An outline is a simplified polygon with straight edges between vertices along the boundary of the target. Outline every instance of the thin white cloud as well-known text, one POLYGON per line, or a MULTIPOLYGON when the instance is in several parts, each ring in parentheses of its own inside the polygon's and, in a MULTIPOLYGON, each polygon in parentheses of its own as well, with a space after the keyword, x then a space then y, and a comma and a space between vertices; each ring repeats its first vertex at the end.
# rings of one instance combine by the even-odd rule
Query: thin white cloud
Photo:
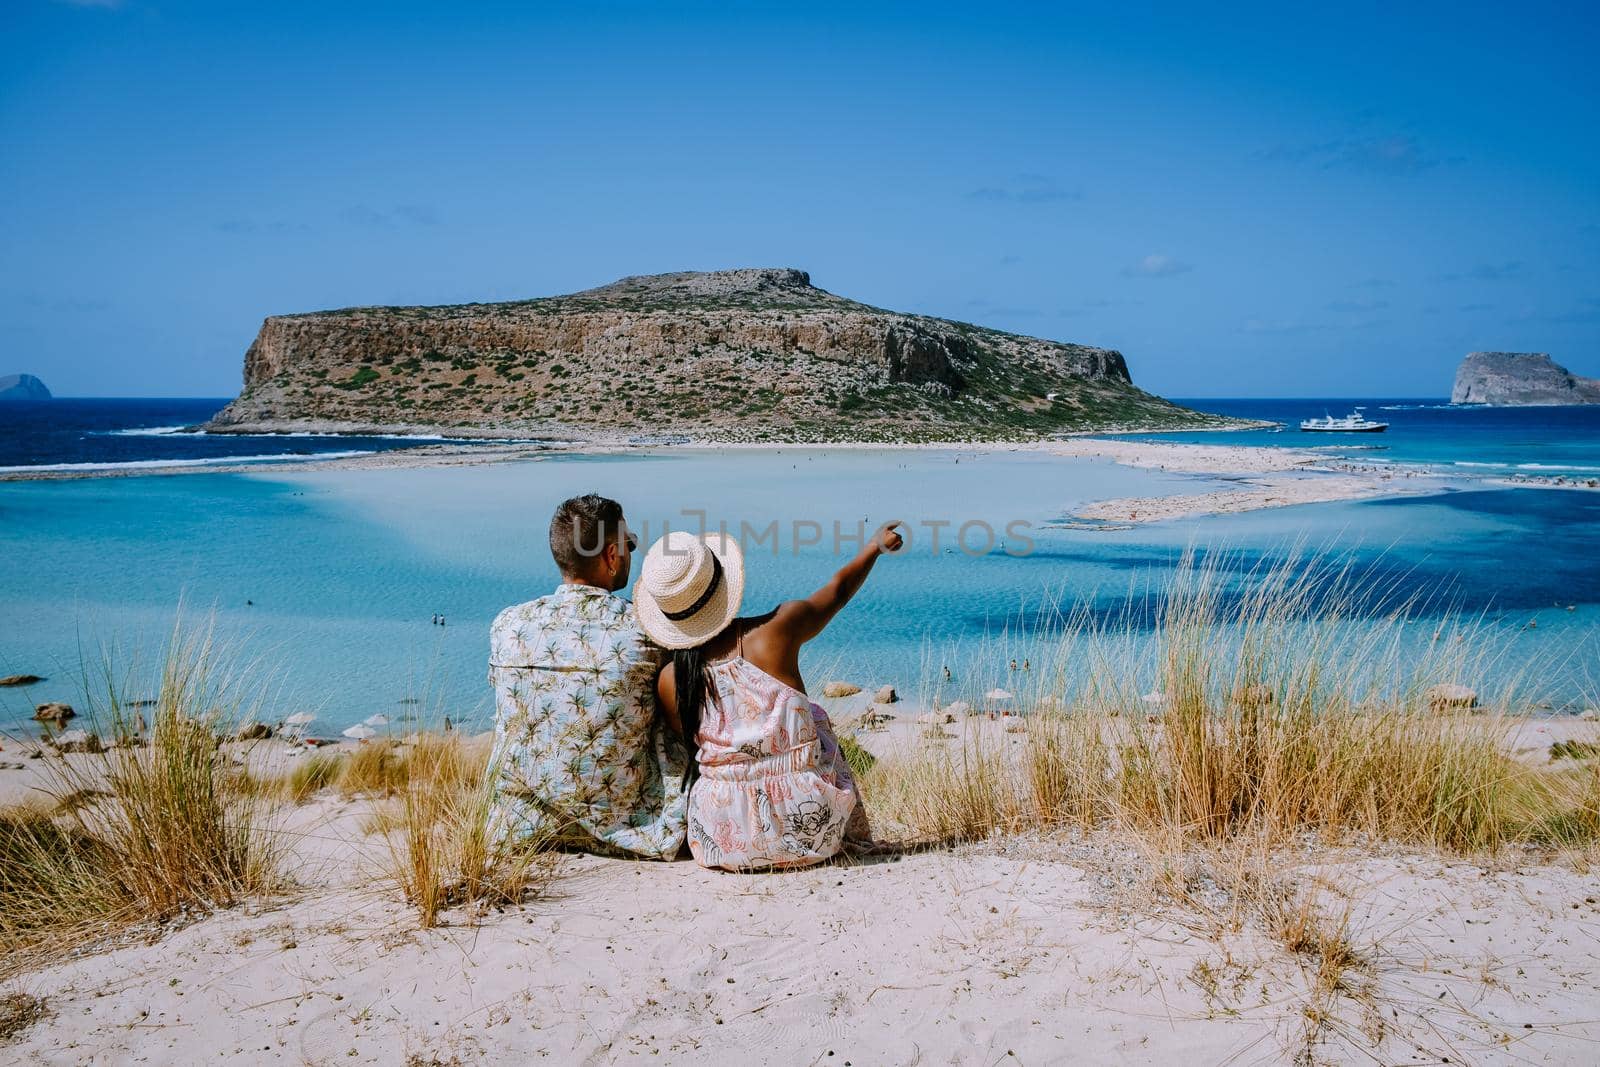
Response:
POLYGON ((215 227, 220 232, 231 234, 246 234, 261 233, 280 234, 309 231, 311 227, 307 223, 282 220, 269 220, 263 221, 245 217, 228 219, 218 222, 215 227))
POLYGON ((1366 330, 1385 325, 1385 320, 1368 318, 1357 321, 1323 322, 1303 321, 1266 320, 1253 318, 1245 321, 1240 328, 1242 333, 1266 336, 1288 336, 1318 334, 1351 330, 1366 330))
POLYGON ((1188 272, 1193 269, 1191 264, 1180 261, 1169 255, 1156 253, 1148 255, 1122 271, 1125 276, 1134 277, 1169 277, 1188 272))
POLYGON ((1489 282, 1515 281, 1529 277, 1531 273, 1523 261, 1507 261, 1499 263, 1480 263, 1463 272, 1446 273, 1439 276, 1439 280, 1450 282, 1470 281, 1489 282))
POLYGON ((361 226, 386 228, 402 225, 431 226, 439 224, 439 217, 434 209, 426 205, 408 204, 397 205, 390 209, 379 209, 363 204, 355 204, 346 207, 341 213, 342 221, 361 226))
POLYGON ((1244 333, 1262 335, 1293 335, 1325 332, 1333 328, 1327 324, 1249 319, 1244 322, 1241 328, 1244 333))
POLYGON ((1063 187, 1052 177, 1035 174, 1021 174, 1014 181, 1003 185, 988 185, 969 191, 966 195, 968 199, 983 201, 1034 205, 1081 200, 1083 195, 1081 190, 1063 187))
POLYGON ((1550 311, 1527 309, 1505 320, 1508 325, 1519 325, 1529 323, 1573 325, 1584 325, 1600 323, 1600 303, 1590 299, 1586 299, 1581 302, 1588 306, 1580 310, 1550 311))
POLYGON ((1085 298, 1077 302, 1075 306, 1066 307, 1057 313, 1062 317, 1077 317, 1105 311, 1114 308, 1143 306, 1144 301, 1132 299, 1085 298))
POLYGON ((1519 279, 1528 275, 1525 265, 1519 261, 1509 261, 1502 263, 1492 263, 1480 264, 1459 275, 1446 275, 1447 280, 1458 280, 1462 279, 1493 282, 1519 279))
POLYGON ((975 298, 967 301, 967 306, 977 313, 991 316, 1014 317, 1028 317, 1037 316, 1042 313, 1038 308, 1014 305, 996 305, 984 298, 975 298))
POLYGON ((53 311, 78 314, 103 312, 111 308, 111 302, 103 298, 75 296, 46 296, 36 293, 25 296, 23 301, 30 306, 46 308, 53 311))
POLYGON ((1458 159, 1442 159, 1426 150, 1415 137, 1404 134, 1338 138, 1316 143, 1280 144, 1257 153, 1257 159, 1275 162, 1299 163, 1326 169, 1349 169, 1381 174, 1413 174, 1444 164, 1462 162, 1458 159))

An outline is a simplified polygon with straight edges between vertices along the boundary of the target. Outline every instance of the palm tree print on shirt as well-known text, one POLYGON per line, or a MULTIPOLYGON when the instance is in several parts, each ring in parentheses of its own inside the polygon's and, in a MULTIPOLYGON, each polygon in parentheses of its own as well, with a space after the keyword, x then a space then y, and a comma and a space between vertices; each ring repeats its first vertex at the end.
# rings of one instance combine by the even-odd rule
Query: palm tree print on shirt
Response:
POLYGON ((550 833, 579 846, 670 860, 676 855, 685 838, 686 798, 681 786, 687 756, 680 741, 655 722, 653 690, 661 654, 638 630, 630 603, 596 587, 565 583, 550 595, 504 610, 491 626, 489 679, 496 692, 495 742, 490 767, 496 783, 495 819, 501 832, 529 835, 550 833))

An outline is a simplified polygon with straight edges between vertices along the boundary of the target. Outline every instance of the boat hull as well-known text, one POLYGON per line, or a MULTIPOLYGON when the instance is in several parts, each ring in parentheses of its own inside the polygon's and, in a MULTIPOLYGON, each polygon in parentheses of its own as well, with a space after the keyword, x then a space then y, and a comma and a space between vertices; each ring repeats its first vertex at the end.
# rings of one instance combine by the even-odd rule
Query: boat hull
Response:
POLYGON ((1356 427, 1323 427, 1301 426, 1301 432, 1326 433, 1378 433, 1385 432, 1388 428, 1388 424, 1380 424, 1372 426, 1356 427))

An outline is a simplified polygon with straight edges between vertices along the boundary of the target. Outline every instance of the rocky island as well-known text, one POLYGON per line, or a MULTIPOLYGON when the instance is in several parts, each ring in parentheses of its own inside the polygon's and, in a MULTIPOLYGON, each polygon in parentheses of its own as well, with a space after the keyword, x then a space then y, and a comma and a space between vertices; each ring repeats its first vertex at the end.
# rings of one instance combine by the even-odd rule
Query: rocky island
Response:
POLYGON ((0 402, 15 401, 43 401, 52 399, 52 394, 40 379, 30 374, 13 374, 0 376, 0 402))
POLYGON ((526 436, 589 440, 820 441, 1028 440, 1070 431, 1118 428, 1173 428, 1228 424, 1226 420, 1181 408, 1133 386, 1124 357, 1118 351, 1028 337, 958 322, 876 308, 816 288, 805 271, 778 268, 636 276, 575 294, 514 302, 433 307, 365 307, 269 317, 245 355, 244 391, 206 427, 213 432, 447 432, 468 436, 526 436))
POLYGON ((1600 380, 1576 376, 1544 353, 1474 352, 1464 358, 1457 371, 1450 401, 1455 404, 1529 405, 1568 405, 1600 403, 1600 380))

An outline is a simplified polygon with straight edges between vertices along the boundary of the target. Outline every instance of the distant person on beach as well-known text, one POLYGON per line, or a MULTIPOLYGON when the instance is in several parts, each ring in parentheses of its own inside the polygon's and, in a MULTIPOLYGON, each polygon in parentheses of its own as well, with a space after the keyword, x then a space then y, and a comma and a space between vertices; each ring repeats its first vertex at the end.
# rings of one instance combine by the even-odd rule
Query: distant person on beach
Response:
POLYGON ((686 813, 685 774, 687 758, 680 739, 656 720, 653 690, 662 652, 647 641, 636 624, 633 606, 616 594, 628 584, 635 538, 628 530, 620 504, 593 493, 563 501, 551 519, 548 543, 563 580, 553 593, 503 610, 491 626, 489 677, 496 695, 495 739, 490 764, 496 787, 496 831, 593 851, 671 860, 684 842, 686 813))
POLYGON ((882 528, 850 563, 806 599, 785 602, 760 616, 738 617, 745 572, 739 543, 724 534, 669 533, 649 548, 635 593, 639 625, 652 640, 673 652, 656 685, 660 710, 698 750, 689 800, 688 842, 695 859, 704 866, 738 870, 811 865, 836 855, 846 841, 870 843, 867 814, 826 712, 808 697, 798 664, 799 647, 818 635, 861 587, 880 555, 900 550, 903 539, 891 526, 882 528))

